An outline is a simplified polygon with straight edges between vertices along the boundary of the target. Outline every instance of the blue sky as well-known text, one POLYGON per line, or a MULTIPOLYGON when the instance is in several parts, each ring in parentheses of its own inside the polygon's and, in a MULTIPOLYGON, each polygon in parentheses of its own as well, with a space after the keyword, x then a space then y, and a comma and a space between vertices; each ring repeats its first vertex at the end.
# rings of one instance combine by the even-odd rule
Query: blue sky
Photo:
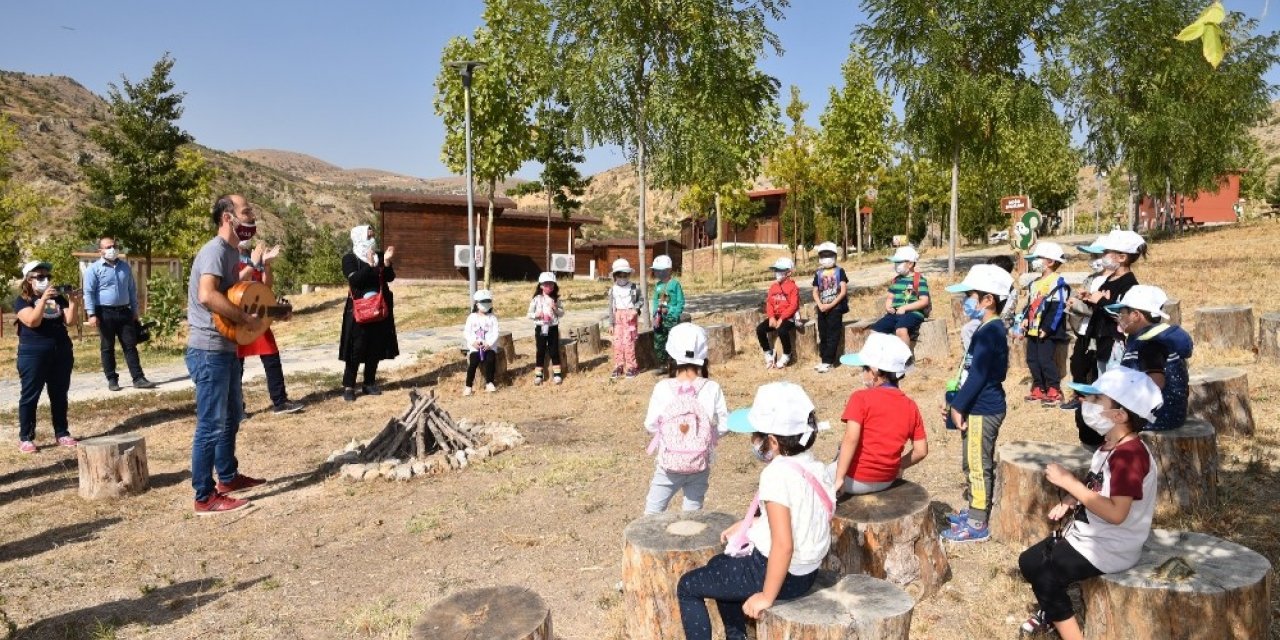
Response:
MULTIPOLYGON (((5 20, 0 23, 0 69, 70 76, 100 95, 123 74, 134 80, 143 77, 166 50, 178 60, 172 77, 187 95, 182 125, 203 144, 223 150, 273 148, 304 152, 346 168, 369 167, 426 177, 448 175, 438 158, 444 129, 431 104, 440 51, 448 37, 471 33, 479 23, 482 0, 372 0, 368 1, 230 0, 214 3, 149 0, 3 0, 5 20)), ((794 0, 785 20, 774 26, 786 52, 763 60, 762 67, 781 81, 784 101, 790 84, 799 85, 810 107, 809 120, 815 122, 838 75, 854 28, 863 17, 855 1, 794 0)), ((595 173, 626 161, 615 148, 590 150, 584 172, 595 173)), ((1227 8, 1262 17, 1266 0, 1226 0, 1227 8)), ((1263 17, 1263 29, 1280 29, 1280 2, 1263 17)), ((519 173, 533 178, 537 168, 530 164, 519 173)))

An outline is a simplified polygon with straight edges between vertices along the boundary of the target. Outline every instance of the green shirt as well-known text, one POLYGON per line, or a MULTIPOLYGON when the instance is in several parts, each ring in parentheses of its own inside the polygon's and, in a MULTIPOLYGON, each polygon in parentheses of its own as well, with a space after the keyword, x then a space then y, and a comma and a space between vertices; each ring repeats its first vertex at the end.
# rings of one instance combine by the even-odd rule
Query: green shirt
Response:
MULTIPOLYGON (((923 275, 919 275, 919 285, 916 291, 914 285, 916 274, 915 272, 904 275, 897 276, 888 289, 893 298, 892 307, 896 308, 919 301, 921 297, 930 295, 927 281, 923 275)), ((914 310, 909 313, 918 315, 922 318, 926 317, 922 310, 914 310)))
POLYGON ((655 313, 661 315, 663 326, 671 327, 679 323, 684 310, 685 298, 679 281, 673 277, 666 282, 658 281, 655 286, 652 307, 655 313))

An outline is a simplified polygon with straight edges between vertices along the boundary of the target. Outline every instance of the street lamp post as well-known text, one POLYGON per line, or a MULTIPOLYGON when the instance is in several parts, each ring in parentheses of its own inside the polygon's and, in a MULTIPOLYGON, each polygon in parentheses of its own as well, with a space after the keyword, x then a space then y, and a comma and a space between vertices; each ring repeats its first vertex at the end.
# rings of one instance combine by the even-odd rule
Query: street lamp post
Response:
POLYGON ((464 92, 465 152, 466 160, 465 175, 467 199, 469 258, 468 262, 469 292, 472 297, 475 295, 477 279, 476 270, 476 234, 474 208, 473 171, 471 136, 471 120, 470 97, 471 87, 474 70, 485 65, 478 61, 454 61, 447 64, 459 70, 461 74, 464 92))

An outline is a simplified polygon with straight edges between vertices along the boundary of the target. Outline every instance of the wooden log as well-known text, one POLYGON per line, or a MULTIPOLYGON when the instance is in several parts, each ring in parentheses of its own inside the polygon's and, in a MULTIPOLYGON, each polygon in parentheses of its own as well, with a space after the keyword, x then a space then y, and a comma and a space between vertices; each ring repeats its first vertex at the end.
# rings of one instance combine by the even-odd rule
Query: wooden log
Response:
POLYGON ((82 440, 76 448, 79 473, 79 495, 88 500, 112 499, 145 491, 149 485, 149 476, 145 440, 144 436, 133 434, 125 434, 98 437, 82 440))
POLYGON ((964 304, 967 294, 955 294, 951 296, 951 302, 950 306, 952 322, 957 326, 962 326, 970 320, 964 310, 964 304))
POLYGON ((1255 431, 1255 423, 1251 407, 1247 372, 1243 369, 1228 367, 1214 367, 1193 372, 1189 379, 1188 418, 1200 418, 1211 424, 1219 436, 1252 436, 1255 431))
POLYGON ((941 544, 928 493, 921 485, 901 480, 885 491, 842 498, 832 519, 832 543, 822 567, 840 575, 865 574, 886 580, 902 588, 918 600, 933 594, 950 578, 950 567, 941 544))
POLYGON ((842 352, 846 354, 859 352, 864 345, 867 336, 871 331, 871 327, 875 324, 875 320, 854 320, 845 322, 842 352))
POLYGON ((1172 430, 1154 432, 1145 430, 1139 434, 1149 447, 1157 463, 1158 491, 1157 515, 1187 513, 1192 510, 1214 508, 1218 503, 1218 451, 1213 426, 1202 420, 1189 418, 1183 426, 1172 430))
POLYGON ((512 332, 506 331, 501 331, 499 335, 498 339, 495 343, 495 347, 499 352, 503 352, 507 354, 508 363, 512 362, 518 357, 514 345, 514 341, 512 332))
POLYGON ((946 320, 942 319, 931 318, 926 320, 921 326, 918 338, 913 346, 913 350, 916 363, 928 362, 939 363, 946 363, 951 361, 950 346, 946 320))
POLYGON ((811 593, 798 599, 778 603, 766 610, 757 625, 757 640, 908 640, 914 603, 911 596, 890 582, 865 575, 843 576, 833 587, 822 584, 822 576, 811 593))
POLYGON ((1280 312, 1270 312, 1262 315, 1259 322, 1258 355, 1259 361, 1270 364, 1280 364, 1280 312))
MULTIPOLYGON (((816 319, 812 319, 803 325, 797 325, 793 333, 793 346, 792 361, 788 366, 794 366, 797 362, 816 363, 821 361, 818 338, 818 329, 816 319)), ((775 350, 775 354, 782 354, 781 346, 779 343, 775 350)))
POLYGON ((1179 326, 1182 324, 1182 317, 1180 299, 1169 298, 1161 309, 1170 317, 1165 321, 1169 324, 1179 326))
POLYGON ((503 640, 553 640, 551 609, 538 594, 526 588, 513 586, 499 586, 476 589, 455 593, 431 606, 413 627, 411 633, 412 640, 474 640, 478 639, 503 640))
POLYGON ((734 330, 732 326, 727 324, 705 326, 708 342, 708 358, 710 363, 717 365, 723 364, 736 355, 734 330))
MULTIPOLYGON (((562 372, 566 374, 576 373, 580 370, 579 361, 579 352, 580 344, 577 340, 571 339, 561 339, 559 347, 562 372)), ((547 357, 548 362, 547 365, 549 371, 551 366, 549 354, 547 357)))
POLYGON ((1083 480, 1089 469, 1093 454, 1077 444, 1018 441, 999 445, 997 451, 996 482, 992 510, 989 521, 993 538, 1016 547, 1027 547, 1050 535, 1056 525, 1047 518, 1047 513, 1065 497, 1060 490, 1046 480, 1045 469, 1049 463, 1058 463, 1083 480))
MULTIPOLYGON (((626 635, 630 640, 666 640, 684 637, 676 594, 677 582, 687 571, 703 566, 724 548, 719 539, 721 532, 733 524, 736 519, 726 514, 708 511, 687 511, 648 515, 633 521, 624 530, 624 542, 622 574, 626 635)), ((713 636, 724 637, 717 610, 709 601, 709 609, 714 627, 719 630, 713 636)))
POLYGON ((1091 640, 1184 640, 1265 639, 1271 635, 1271 616, 1268 583, 1273 567, 1265 557, 1243 546, 1201 533, 1154 529, 1145 544, 1138 564, 1127 571, 1105 575, 1082 582, 1085 619, 1082 633, 1091 640))
POLYGON ((600 354, 602 350, 601 331, 598 323, 594 323, 590 325, 570 329, 569 336, 575 339, 579 342, 578 353, 581 358, 592 358, 600 354))
POLYGON ((756 336, 756 328, 764 319, 763 313, 756 309, 749 309, 730 312, 725 313, 725 322, 732 327, 735 347, 741 352, 754 351, 758 343, 756 336))
POLYGON ((657 362, 654 347, 654 337, 652 329, 641 329, 638 333, 635 347, 635 351, 637 366, 640 371, 647 371, 657 368, 657 362))
POLYGON ((1221 349, 1239 349, 1254 350, 1255 328, 1252 306, 1223 306, 1197 309, 1194 337, 1197 347, 1209 347, 1221 349))
MULTIPOLYGON (((495 367, 494 385, 511 385, 511 363, 514 356, 514 351, 509 351, 505 349, 499 349, 496 354, 497 360, 495 367)), ((495 357, 495 354, 489 353, 485 357, 495 357)), ((477 378, 483 378, 482 372, 477 378)))

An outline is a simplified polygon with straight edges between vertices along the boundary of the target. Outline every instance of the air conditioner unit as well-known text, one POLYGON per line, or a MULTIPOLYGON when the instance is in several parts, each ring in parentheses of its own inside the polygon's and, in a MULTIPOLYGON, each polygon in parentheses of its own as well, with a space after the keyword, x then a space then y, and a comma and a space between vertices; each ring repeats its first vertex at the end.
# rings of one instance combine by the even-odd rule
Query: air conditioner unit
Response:
MULTIPOLYGON (((454 267, 468 267, 470 263, 471 253, 471 247, 468 245, 454 245, 454 267)), ((475 266, 479 267, 483 267, 484 247, 478 245, 475 252, 474 261, 475 266)))
POLYGON ((552 254, 550 271, 560 273, 574 273, 576 265, 574 254, 552 254))

